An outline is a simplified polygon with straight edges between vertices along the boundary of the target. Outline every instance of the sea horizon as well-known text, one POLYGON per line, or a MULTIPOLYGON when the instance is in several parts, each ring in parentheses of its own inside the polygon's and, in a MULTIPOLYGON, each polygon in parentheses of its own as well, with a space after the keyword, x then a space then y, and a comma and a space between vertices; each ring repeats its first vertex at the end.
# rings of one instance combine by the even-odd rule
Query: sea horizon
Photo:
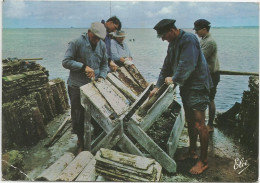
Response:
MULTIPOLYGON (((69 71, 62 67, 62 61, 69 42, 82 34, 82 32, 87 32, 86 28, 15 28, 11 29, 2 29, 2 58, 43 58, 43 61, 36 61, 43 66, 49 71, 50 76, 50 80, 58 77, 65 81, 67 80, 69 71)), ((218 45, 218 54, 220 62, 220 66, 221 70, 237 71, 244 72, 258 72, 259 66, 259 32, 258 28, 237 27, 223 28, 218 28, 212 27, 211 32, 218 45)), ((137 68, 148 82, 156 82, 159 73, 166 55, 168 43, 157 38, 156 31, 150 28, 123 28, 127 30, 127 37, 125 40, 129 47, 134 58, 134 62, 137 68)), ((244 91, 248 89, 248 76, 234 76, 222 75, 221 80, 218 86, 218 91, 216 97, 216 105, 218 111, 224 111, 233 106, 235 102, 240 102, 244 91)), ((185 31, 195 33, 191 28, 181 28, 185 31)))
MULTIPOLYGON (((86 29, 90 27, 13 27, 15 28, 11 27, 6 27, 8 28, 3 27, 3 29, 86 29)), ((226 26, 210 27, 214 29, 218 29, 220 28, 222 29, 225 28, 223 29, 227 28, 225 29, 232 28, 259 28, 259 24, 258 26, 226 26)), ((130 27, 131 28, 127 27, 126 27, 121 29, 153 29, 153 27, 145 27, 137 28, 139 27, 134 28, 130 27)), ((193 27, 179 27, 177 28, 184 29, 193 29, 193 27)))

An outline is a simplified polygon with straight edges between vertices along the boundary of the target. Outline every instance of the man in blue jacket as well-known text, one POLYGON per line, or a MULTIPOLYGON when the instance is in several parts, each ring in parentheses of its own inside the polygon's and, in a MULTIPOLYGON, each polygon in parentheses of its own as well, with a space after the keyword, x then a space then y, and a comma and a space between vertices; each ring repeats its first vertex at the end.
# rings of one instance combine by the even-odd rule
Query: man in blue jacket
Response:
POLYGON ((112 61, 111 54, 111 35, 109 34, 113 33, 118 30, 121 30, 122 25, 120 20, 115 16, 111 17, 107 20, 108 21, 102 20, 101 23, 103 23, 106 28, 106 36, 104 40, 106 45, 107 50, 108 64, 109 67, 111 71, 115 71, 117 70, 117 66, 113 60, 112 61))
POLYGON ((179 160, 183 160, 189 158, 197 159, 196 148, 197 136, 199 135, 201 146, 201 151, 200 158, 196 164, 190 170, 190 174, 200 174, 208 168, 207 156, 209 136, 205 123, 205 111, 209 103, 209 93, 212 86, 212 80, 211 80, 207 63, 203 54, 198 40, 195 35, 176 28, 175 23, 176 20, 170 19, 162 19, 154 28, 157 32, 158 37, 169 42, 167 54, 155 88, 150 92, 150 97, 157 92, 158 88, 164 83, 168 85, 173 83, 180 86, 180 95, 181 95, 185 113, 185 117, 188 124, 188 130, 190 142, 189 151, 180 157, 179 160))
POLYGON ((78 142, 79 148, 78 152, 84 151, 84 109, 81 105, 80 98, 80 87, 86 84, 91 82, 91 79, 101 80, 106 78, 107 72, 107 63, 106 44, 100 39, 105 39, 106 33, 106 29, 102 23, 98 22, 93 22, 91 26, 87 33, 85 33, 78 38, 70 42, 62 63, 63 67, 70 70, 68 81, 67 80, 69 97, 71 102, 71 112, 72 124, 73 132, 77 134, 78 138, 78 142))

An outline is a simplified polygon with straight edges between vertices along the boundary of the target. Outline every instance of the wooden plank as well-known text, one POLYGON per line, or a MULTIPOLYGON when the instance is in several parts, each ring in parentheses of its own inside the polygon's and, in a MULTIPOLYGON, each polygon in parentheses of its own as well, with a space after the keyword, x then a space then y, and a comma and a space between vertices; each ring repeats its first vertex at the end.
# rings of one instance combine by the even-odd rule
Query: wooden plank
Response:
POLYGON ((129 180, 133 179, 141 181, 151 181, 156 180, 156 179, 161 172, 162 167, 153 159, 146 158, 129 154, 122 153, 110 150, 110 154, 109 152, 108 155, 103 157, 104 153, 102 153, 102 148, 96 155, 96 161, 97 159, 96 168, 97 172, 103 171, 102 172, 102 175, 104 175, 103 173, 108 174, 109 174, 109 179, 111 176, 120 178, 119 177, 123 176, 127 179, 122 179, 125 180, 129 180), (138 164, 142 166, 134 166, 138 164))
POLYGON ((170 135, 169 139, 167 143, 168 151, 169 156, 173 158, 176 151, 179 140, 180 137, 185 124, 184 111, 182 107, 180 111, 180 112, 176 120, 170 135))
POLYGON ((36 179, 36 180, 41 181, 55 181, 56 179, 60 174, 68 165, 75 157, 72 153, 66 153, 53 164, 39 175, 36 179))
POLYGON ((160 164, 170 173, 175 173, 176 171, 176 165, 175 161, 171 158, 154 142, 140 127, 135 125, 135 122, 132 121, 128 123, 127 127, 128 131, 137 141, 137 142, 145 148, 147 152, 149 152, 156 161, 160 164))
POLYGON ((140 84, 136 83, 134 79, 124 67, 120 67, 120 70, 116 72, 113 72, 113 76, 114 75, 121 81, 129 88, 134 92, 137 96, 141 94, 143 90, 139 85, 140 84))
POLYGON ((119 152, 107 149, 101 148, 100 151, 100 157, 111 160, 111 161, 123 164, 124 165, 130 166, 134 168, 145 170, 147 170, 151 165, 155 163, 155 160, 153 159, 148 158, 135 155, 119 152))
POLYGON ((142 117, 144 117, 147 113, 148 111, 155 103, 163 94, 163 93, 167 93, 165 92, 169 87, 171 87, 165 84, 163 84, 155 94, 148 100, 138 109, 137 114, 142 117))
POLYGON ((124 134, 123 134, 122 138, 120 140, 117 144, 123 152, 132 154, 144 157, 143 153, 136 147, 128 137, 124 134))
POLYGON ((114 172, 117 170, 111 169, 103 169, 103 167, 97 167, 97 172, 106 178, 106 179, 116 181, 123 182, 121 181, 134 182, 150 182, 154 180, 151 180, 136 176, 126 173, 121 173, 120 171, 120 175, 118 172, 114 172))
POLYGON ((96 108, 104 115, 108 118, 114 111, 113 110, 109 105, 105 99, 99 92, 99 90, 92 84, 94 83, 90 83, 85 85, 81 87, 80 86, 81 98, 81 104, 87 111, 90 103, 96 108))
POLYGON ((137 100, 133 103, 123 115, 121 115, 119 121, 123 120, 125 122, 129 120, 135 112, 143 103, 149 95, 151 89, 153 85, 152 82, 144 91, 141 95, 139 95, 137 100))
POLYGON ((97 144, 101 142, 101 140, 108 134, 104 131, 100 134, 99 135, 96 139, 94 139, 92 140, 91 144, 91 148, 92 150, 95 146, 96 147, 97 144))
MULTIPOLYGON (((166 102, 170 104, 174 101, 172 100, 176 100, 176 94, 175 87, 176 89, 177 85, 172 84, 168 86, 168 87, 158 99, 147 112, 148 114, 152 108, 156 106, 157 106, 158 103, 161 103, 161 101, 163 98, 167 98, 168 101, 170 99, 170 102, 166 102), (170 98, 170 96, 172 96, 171 99, 170 98)), ((165 109, 167 108, 169 107, 165 107, 165 109)))
POLYGON ((154 176, 150 178, 147 178, 143 176, 138 176, 132 173, 128 173, 126 170, 126 172, 120 171, 115 168, 109 167, 97 166, 97 172, 101 173, 103 176, 107 177, 107 179, 113 180, 113 178, 120 179, 121 181, 125 181, 130 182, 128 181, 135 182, 150 182, 155 180, 156 175, 152 175, 154 176))
POLYGON ((91 115, 93 118, 106 133, 109 133, 114 127, 119 122, 115 120, 111 120, 110 117, 105 117, 107 116, 103 114, 99 109, 95 108, 95 106, 91 104, 89 104, 91 110, 89 111, 91 111, 91 115))
POLYGON ((109 104, 117 115, 121 115, 124 111, 126 111, 129 106, 124 99, 121 98, 107 83, 108 82, 103 81, 101 82, 94 82, 95 87, 98 89, 101 94, 109 104))
POLYGON ((90 152, 86 151, 82 151, 68 166, 64 169, 56 180, 59 181, 72 181, 76 179, 76 178, 82 171, 85 167, 91 160, 93 157, 93 156, 90 152))
POLYGON ((95 173, 95 169, 96 161, 94 156, 91 160, 79 175, 76 179, 75 181, 95 181, 96 171, 95 173))
POLYGON ((139 71, 136 67, 135 65, 128 65, 124 66, 131 75, 142 88, 144 89, 148 86, 148 82, 146 82, 146 81, 139 71))
POLYGON ((233 71, 229 71, 219 70, 218 72, 222 75, 247 75, 251 76, 249 75, 259 76, 259 73, 253 72, 247 72, 233 71))
POLYGON ((119 97, 123 100, 125 104, 129 106, 131 102, 132 101, 130 101, 125 97, 127 96, 124 96, 122 92, 108 80, 106 78, 105 82, 119 97))
POLYGON ((167 89, 161 96, 154 104, 149 110, 147 114, 145 116, 140 124, 140 127, 145 131, 149 129, 152 125, 155 120, 159 117, 160 117, 163 112, 168 108, 173 101, 174 100, 173 93, 174 95, 174 90, 173 85, 170 85, 167 89))
POLYGON ((107 79, 115 86, 130 100, 132 101, 130 102, 134 102, 137 98, 137 96, 125 85, 116 77, 113 74, 109 73, 108 72, 107 79))
POLYGON ((66 117, 62 124, 60 126, 51 139, 48 144, 45 145, 45 147, 50 147, 53 143, 57 136, 57 135, 61 133, 67 123, 71 118, 69 115, 68 117, 66 117))
POLYGON ((110 116, 114 114, 114 113, 113 109, 109 106, 104 98, 100 95, 98 90, 94 87, 92 83, 88 83, 90 84, 85 85, 80 88, 81 92, 81 103, 85 110, 90 112, 92 117, 94 118, 97 123, 101 126, 103 130, 107 132, 107 133, 112 130, 115 125, 114 122, 118 122, 114 120, 109 119, 112 117, 110 116))
POLYGON ((93 149, 90 151, 94 154, 97 154, 95 153, 101 149, 99 148, 105 148, 109 149, 116 145, 119 140, 121 139, 123 134, 121 126, 123 125, 120 123, 118 123, 114 128, 114 129, 109 132, 93 149))
MULTIPOLYGON (((124 158, 121 160, 126 162, 126 164, 122 164, 120 160, 120 162, 113 161, 109 159, 111 158, 103 158, 100 151, 98 151, 95 157, 97 162, 96 161, 96 166, 112 167, 117 169, 124 170, 129 171, 127 172, 132 172, 133 174, 146 176, 150 176, 153 172, 153 165, 155 162, 155 161, 148 165, 147 169, 141 169, 133 167, 129 162, 129 167, 127 164, 127 157, 131 154, 126 154, 126 158, 124 158)), ((142 159, 140 163, 143 162, 142 159)))
POLYGON ((31 61, 36 60, 42 60, 44 58, 22 58, 18 60, 33 60, 31 61))
POLYGON ((84 115, 84 126, 85 136, 84 145, 84 149, 88 151, 91 151, 91 141, 92 143, 91 135, 92 131, 91 130, 91 111, 89 110, 85 110, 84 115))

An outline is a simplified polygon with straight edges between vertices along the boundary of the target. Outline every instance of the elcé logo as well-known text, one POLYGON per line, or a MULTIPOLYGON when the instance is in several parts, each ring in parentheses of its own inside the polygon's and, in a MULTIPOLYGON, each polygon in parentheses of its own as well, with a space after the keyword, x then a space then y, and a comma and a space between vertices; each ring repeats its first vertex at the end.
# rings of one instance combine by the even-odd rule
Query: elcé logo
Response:
POLYGON ((249 164, 247 160, 244 160, 244 158, 238 159, 240 158, 236 158, 235 161, 234 166, 234 170, 238 170, 239 171, 238 174, 240 174, 246 169, 249 167, 249 164))

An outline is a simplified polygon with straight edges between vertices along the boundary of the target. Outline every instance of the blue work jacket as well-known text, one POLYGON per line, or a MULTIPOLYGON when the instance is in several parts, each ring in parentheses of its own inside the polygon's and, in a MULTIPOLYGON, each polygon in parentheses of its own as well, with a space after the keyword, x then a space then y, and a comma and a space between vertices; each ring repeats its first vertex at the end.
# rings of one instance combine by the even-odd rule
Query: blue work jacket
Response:
POLYGON ((117 40, 112 39, 111 42, 111 59, 115 61, 115 63, 119 65, 123 63, 120 60, 121 57, 132 57, 132 55, 130 51, 130 50, 125 42, 124 42, 121 44, 116 41, 117 40))
POLYGON ((177 84, 182 88, 189 89, 205 89, 205 88, 209 91, 213 86, 208 67, 206 60, 200 47, 199 41, 195 35, 191 33, 188 33, 180 29, 180 33, 178 36, 173 42, 169 43, 166 57, 156 85, 158 88, 163 84, 166 77, 172 77, 173 82, 177 84))
POLYGON ((92 81, 91 80, 91 79, 87 77, 87 76, 84 69, 82 68, 84 64, 89 67, 93 69, 95 73, 95 77, 97 78, 99 77, 106 78, 107 74, 107 61, 106 46, 104 42, 100 40, 97 44, 97 45, 94 51, 93 51, 90 43, 88 37, 88 35, 86 32, 77 39, 70 42, 69 43, 68 48, 65 54, 64 58, 62 62, 63 67, 70 70, 70 72, 69 77, 67 82, 69 86, 74 87, 80 87, 92 81))

